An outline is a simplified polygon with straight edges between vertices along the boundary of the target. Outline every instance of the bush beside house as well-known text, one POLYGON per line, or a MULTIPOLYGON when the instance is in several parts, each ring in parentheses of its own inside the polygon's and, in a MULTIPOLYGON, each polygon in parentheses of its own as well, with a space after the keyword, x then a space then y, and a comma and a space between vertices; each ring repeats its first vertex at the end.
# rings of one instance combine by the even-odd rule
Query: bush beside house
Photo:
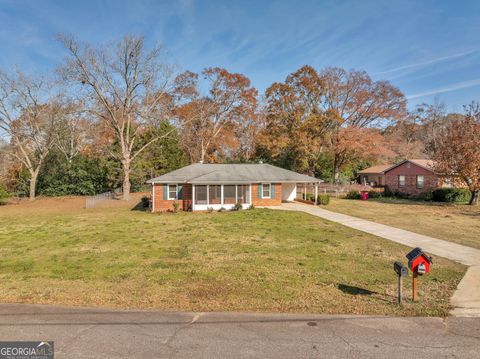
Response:
POLYGON ((470 191, 466 188, 439 188, 432 192, 432 201, 452 203, 459 202, 468 202, 471 196, 470 191))

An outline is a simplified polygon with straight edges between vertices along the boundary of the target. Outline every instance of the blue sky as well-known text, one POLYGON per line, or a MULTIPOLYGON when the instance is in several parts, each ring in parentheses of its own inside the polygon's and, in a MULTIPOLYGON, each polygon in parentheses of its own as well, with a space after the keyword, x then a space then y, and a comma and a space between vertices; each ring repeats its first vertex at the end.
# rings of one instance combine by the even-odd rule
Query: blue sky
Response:
POLYGON ((72 34, 81 40, 96 43, 111 42, 127 33, 144 34, 148 43, 163 43, 170 59, 184 70, 200 71, 203 67, 218 66, 246 74, 261 92, 274 81, 283 81, 286 75, 307 63, 319 69, 327 65, 366 70, 375 79, 388 79, 407 95, 411 107, 420 102, 433 102, 435 97, 446 103, 450 111, 462 111, 462 105, 480 99, 480 1, 419 0, 295 1, 199 1, 191 0, 169 1, 94 1, 0 0, 0 68, 6 70, 16 65, 28 72, 40 73, 48 71, 61 62, 65 53, 55 38, 60 33, 72 34))

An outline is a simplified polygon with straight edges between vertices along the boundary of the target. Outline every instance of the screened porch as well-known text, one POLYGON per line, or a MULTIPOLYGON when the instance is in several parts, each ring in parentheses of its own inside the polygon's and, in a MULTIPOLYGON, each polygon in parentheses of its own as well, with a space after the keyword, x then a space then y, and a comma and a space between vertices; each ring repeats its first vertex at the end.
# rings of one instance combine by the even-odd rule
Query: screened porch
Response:
POLYGON ((246 209, 251 203, 251 189, 249 184, 231 184, 217 185, 202 184, 200 185, 193 185, 193 210, 206 210, 210 208, 219 209, 223 207, 227 209, 233 208, 236 203, 240 203, 246 209))

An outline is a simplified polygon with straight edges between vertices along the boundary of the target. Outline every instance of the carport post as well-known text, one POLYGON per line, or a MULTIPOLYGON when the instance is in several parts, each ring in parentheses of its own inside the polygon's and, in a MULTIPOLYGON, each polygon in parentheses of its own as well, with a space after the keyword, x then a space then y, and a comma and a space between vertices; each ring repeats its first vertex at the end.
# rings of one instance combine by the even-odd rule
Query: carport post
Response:
POLYGON ((306 194, 307 192, 307 185, 308 184, 304 183, 304 194, 303 199, 306 200, 307 200, 306 194))
POLYGON ((318 205, 318 185, 319 184, 315 183, 315 205, 318 205))

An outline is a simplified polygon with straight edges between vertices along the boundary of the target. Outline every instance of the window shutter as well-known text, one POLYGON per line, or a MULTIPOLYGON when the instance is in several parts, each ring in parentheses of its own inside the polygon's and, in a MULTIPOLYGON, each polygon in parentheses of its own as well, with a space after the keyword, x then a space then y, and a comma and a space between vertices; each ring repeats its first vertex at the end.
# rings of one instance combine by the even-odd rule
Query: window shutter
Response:
POLYGON ((271 198, 274 199, 275 197, 275 184, 273 183, 270 184, 271 198))
POLYGON ((164 184, 163 187, 163 200, 167 200, 168 198, 168 184, 164 184))
POLYGON ((258 191, 257 195, 258 193, 258 198, 261 199, 262 197, 262 191, 263 187, 262 189, 262 184, 259 183, 258 186, 258 191))
POLYGON ((177 199, 181 200, 183 196, 183 185, 178 185, 177 189, 178 187, 177 199))

